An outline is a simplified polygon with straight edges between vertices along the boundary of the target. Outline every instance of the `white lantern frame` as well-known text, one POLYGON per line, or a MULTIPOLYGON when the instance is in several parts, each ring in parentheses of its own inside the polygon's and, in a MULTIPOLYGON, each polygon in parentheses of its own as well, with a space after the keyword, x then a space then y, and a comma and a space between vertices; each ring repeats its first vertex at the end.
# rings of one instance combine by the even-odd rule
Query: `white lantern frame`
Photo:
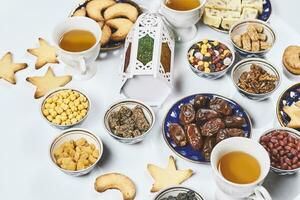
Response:
POLYGON ((160 106, 164 102, 171 92, 173 88, 173 70, 174 62, 175 40, 173 32, 170 29, 164 22, 161 16, 156 13, 143 13, 137 20, 131 31, 128 35, 125 43, 124 60, 122 67, 120 69, 120 73, 122 78, 121 82, 120 93, 124 94, 127 97, 141 100, 153 106, 160 106), (152 56, 150 61, 149 57, 145 60, 141 60, 143 56, 139 49, 142 41, 148 40, 151 43, 146 47, 152 49, 152 56), (144 91, 142 87, 145 87, 144 91), (152 91, 154 87, 156 89, 152 91))

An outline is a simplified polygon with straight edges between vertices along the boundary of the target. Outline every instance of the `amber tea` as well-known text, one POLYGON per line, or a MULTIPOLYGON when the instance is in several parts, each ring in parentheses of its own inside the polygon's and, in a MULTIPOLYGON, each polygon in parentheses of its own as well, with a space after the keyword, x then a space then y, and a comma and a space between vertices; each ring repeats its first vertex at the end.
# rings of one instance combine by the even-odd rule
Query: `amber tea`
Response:
POLYGON ((165 5, 170 8, 174 10, 183 11, 191 10, 197 8, 199 5, 200 7, 200 0, 165 0, 165 5))
POLYGON ((61 48, 67 51, 74 52, 79 52, 87 50, 94 46, 95 42, 96 44, 96 39, 94 35, 90 32, 85 30, 71 30, 71 31, 64 33, 60 40, 59 44, 60 48, 61 48))
POLYGON ((261 172, 260 164, 258 162, 254 157, 246 153, 239 151, 235 151, 237 152, 231 152, 226 154, 220 159, 218 164, 218 168, 223 177, 229 181, 234 183, 241 184, 247 184, 255 182, 259 177, 261 172))

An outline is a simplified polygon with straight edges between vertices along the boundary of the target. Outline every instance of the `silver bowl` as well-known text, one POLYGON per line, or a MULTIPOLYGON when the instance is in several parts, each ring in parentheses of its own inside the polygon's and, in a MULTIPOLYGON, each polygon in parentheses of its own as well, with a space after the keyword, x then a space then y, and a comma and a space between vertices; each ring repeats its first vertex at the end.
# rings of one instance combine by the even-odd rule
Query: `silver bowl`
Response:
POLYGON ((51 144, 50 149, 50 157, 54 165, 63 172, 69 175, 74 176, 81 176, 87 174, 93 170, 101 158, 103 154, 103 144, 100 138, 98 137, 94 134, 89 131, 84 129, 74 128, 75 129, 70 129, 63 131, 60 135, 55 138, 51 144), (66 170, 61 168, 57 165, 55 160, 54 153, 55 149, 59 147, 62 144, 67 141, 81 139, 79 138, 84 138, 90 143, 94 144, 99 151, 100 153, 98 158, 96 162, 90 166, 88 168, 76 171, 66 170))
POLYGON ((242 95, 247 97, 250 99, 260 101, 268 98, 279 86, 281 82, 281 78, 280 74, 276 68, 270 63, 267 61, 263 59, 257 58, 248 58, 243 60, 242 60, 236 64, 233 68, 231 72, 231 78, 235 86, 242 95), (239 78, 243 72, 248 71, 250 71, 250 66, 253 64, 257 64, 260 66, 270 74, 273 75, 277 76, 279 80, 277 81, 276 86, 273 90, 267 93, 258 94, 250 93, 240 88, 238 85, 239 78))
POLYGON ((230 41, 234 47, 234 48, 241 56, 246 57, 264 57, 266 53, 268 53, 270 50, 273 47, 276 40, 276 36, 274 31, 269 25, 269 24, 263 21, 255 19, 251 19, 253 20, 246 20, 240 21, 232 26, 229 32, 230 41), (264 50, 263 50, 256 52, 248 51, 241 48, 236 45, 233 41, 233 37, 238 34, 240 34, 240 35, 246 32, 247 30, 247 26, 250 24, 256 24, 260 25, 264 27, 264 34, 268 35, 267 36, 267 42, 271 43, 272 45, 272 47, 271 48, 264 50))
MULTIPOLYGON (((263 133, 259 139, 259 142, 261 138, 266 135, 274 131, 278 131, 282 130, 287 132, 291 135, 299 139, 300 139, 300 132, 299 132, 294 129, 283 127, 279 127, 281 128, 273 128, 268 130, 263 133)), ((279 175, 291 175, 297 173, 300 169, 300 167, 297 168, 292 170, 285 170, 281 169, 271 166, 271 170, 275 173, 279 175)))
POLYGON ((195 194, 196 199, 199 200, 204 200, 201 195, 196 192, 192 189, 186 187, 178 186, 173 186, 175 187, 170 187, 166 189, 163 190, 156 195, 153 200, 161 200, 170 196, 176 196, 180 193, 185 193, 191 191, 193 191, 195 194))
POLYGON ((140 142, 148 135, 154 124, 155 120, 155 115, 151 107, 139 101, 130 99, 128 100, 123 100, 113 104, 109 107, 104 116, 104 125, 107 131, 110 135, 112 137, 118 141, 122 143, 129 144, 134 144, 140 142), (108 120, 112 112, 119 110, 121 106, 126 106, 130 108, 133 108, 138 105, 142 107, 143 110, 146 118, 148 121, 150 125, 150 127, 146 132, 139 136, 132 138, 125 138, 115 135, 111 129, 109 125, 109 120, 108 120))
POLYGON ((59 88, 51 91, 45 96, 42 102, 40 107, 40 111, 42 118, 46 120, 50 125, 56 128, 61 129, 63 130, 68 129, 75 126, 78 126, 83 123, 83 122, 87 117, 91 108, 91 102, 89 98, 83 93, 80 91, 76 89, 66 88, 59 88), (53 95, 59 92, 60 92, 65 90, 70 90, 75 91, 81 94, 87 99, 89 106, 87 109, 87 113, 81 120, 74 124, 68 125, 60 125, 50 122, 44 115, 42 111, 42 109, 47 99, 53 95))
MULTIPOLYGON (((235 60, 235 54, 233 50, 230 45, 229 45, 225 42, 221 41, 217 39, 208 39, 209 41, 211 40, 215 41, 215 40, 223 44, 228 48, 232 55, 232 61, 230 65, 226 68, 223 70, 218 72, 214 72, 206 73, 203 71, 199 70, 192 65, 188 60, 189 56, 187 52, 187 60, 191 69, 194 73, 200 77, 211 79, 217 79, 221 77, 226 74, 226 73, 232 66, 235 60)), ((201 40, 197 41, 199 42, 194 43, 189 47, 188 52, 189 52, 193 45, 195 45, 197 43, 203 41, 201 40)))

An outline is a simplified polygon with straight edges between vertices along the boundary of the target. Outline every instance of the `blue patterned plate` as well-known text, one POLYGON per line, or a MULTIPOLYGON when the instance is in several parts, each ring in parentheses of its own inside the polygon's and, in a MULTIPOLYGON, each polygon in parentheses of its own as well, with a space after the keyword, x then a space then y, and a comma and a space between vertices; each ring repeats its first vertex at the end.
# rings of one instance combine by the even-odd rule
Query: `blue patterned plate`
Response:
POLYGON ((179 121, 180 107, 185 104, 192 103, 193 103, 194 99, 197 95, 202 95, 206 96, 210 99, 215 98, 219 98, 224 100, 229 103, 229 104, 233 110, 234 115, 237 116, 243 117, 246 121, 246 123, 242 128, 244 132, 244 136, 250 139, 252 126, 251 121, 249 116, 246 112, 240 105, 235 102, 234 101, 222 96, 215 94, 203 93, 201 94, 196 94, 185 97, 182 99, 176 102, 169 110, 164 120, 162 130, 163 136, 165 140, 165 141, 172 151, 178 155, 178 156, 191 162, 198 163, 210 163, 206 161, 205 161, 204 157, 201 152, 195 150, 189 145, 182 147, 177 146, 172 139, 169 132, 169 125, 172 123, 179 123, 179 121))
MULTIPOLYGON (((296 102, 300 100, 300 83, 298 83, 293 85, 284 91, 280 96, 277 102, 277 106, 276 111, 277 118, 281 126, 286 127, 290 120, 290 117, 283 111, 283 107, 286 106, 290 106, 296 102)), ((295 129, 299 131, 300 131, 300 129, 295 129)))
MULTIPOLYGON (((269 21, 272 11, 272 9, 271 0, 263 0, 263 10, 262 14, 259 14, 257 18, 257 19, 267 22, 269 21)), ((218 32, 228 33, 229 31, 230 30, 226 30, 220 27, 221 28, 212 27, 214 26, 208 26, 215 30, 220 31, 218 32)))

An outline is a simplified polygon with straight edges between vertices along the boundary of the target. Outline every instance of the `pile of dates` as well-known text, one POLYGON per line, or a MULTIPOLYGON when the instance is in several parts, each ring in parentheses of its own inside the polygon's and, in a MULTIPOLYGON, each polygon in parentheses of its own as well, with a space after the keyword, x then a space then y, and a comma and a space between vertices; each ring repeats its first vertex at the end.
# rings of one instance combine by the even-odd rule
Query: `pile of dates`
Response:
POLYGON ((277 130, 269 133, 265 135, 260 138, 260 144, 266 149, 269 154, 271 162, 271 166, 276 168, 278 169, 287 170, 291 170, 296 169, 300 167, 300 139, 295 137, 286 131, 284 130, 277 130))
POLYGON ((170 134, 172 139, 178 146, 182 147, 189 145, 195 150, 203 154, 206 161, 210 161, 210 157, 213 147, 218 143, 226 138, 240 136, 244 136, 244 132, 242 128, 246 121, 243 117, 235 116, 232 109, 227 101, 217 97, 210 99, 206 96, 201 95, 197 95, 194 100, 194 104, 186 104, 181 106, 180 111, 179 119, 179 123, 174 123, 170 124, 169 129, 170 134))
POLYGON ((175 197, 176 196, 171 196, 161 199, 162 200, 197 200, 197 198, 194 191, 187 191, 189 192, 180 193, 175 197))

